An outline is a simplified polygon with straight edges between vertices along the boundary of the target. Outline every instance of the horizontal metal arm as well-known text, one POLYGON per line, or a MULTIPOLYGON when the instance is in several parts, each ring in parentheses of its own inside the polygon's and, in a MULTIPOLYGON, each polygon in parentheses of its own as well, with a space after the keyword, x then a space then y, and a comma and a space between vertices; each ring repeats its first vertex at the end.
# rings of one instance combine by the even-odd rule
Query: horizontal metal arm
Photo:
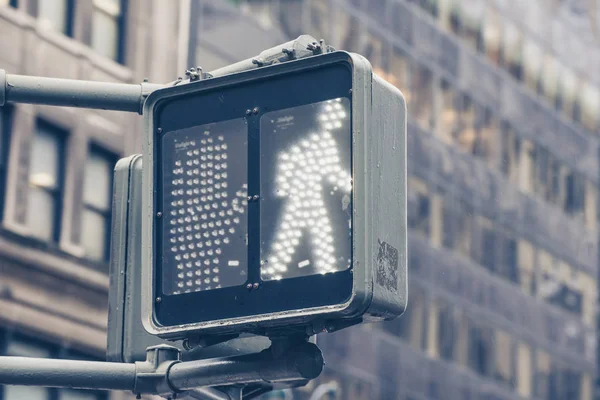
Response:
POLYGON ((188 71, 189 80, 184 81, 180 79, 168 85, 156 84, 144 82, 140 84, 130 84, 53 78, 7 74, 4 70, 0 69, 0 107, 7 103, 23 103, 110 110, 133 112, 142 114, 144 101, 151 92, 169 85, 187 83, 202 79, 222 76, 323 53, 334 50, 333 48, 315 40, 311 35, 301 35, 296 39, 263 51, 257 56, 204 74, 201 70, 188 71))
POLYGON ((244 384, 258 382, 280 382, 315 379, 321 372, 323 364, 322 353, 316 345, 306 342, 292 348, 276 358, 270 348, 259 353, 212 360, 200 360, 174 364, 170 369, 168 379, 171 386, 182 391, 198 387, 213 386, 219 386, 225 384, 244 384))
POLYGON ((164 85, 144 82, 140 84, 131 84, 104 82, 64 79, 7 74, 5 70, 0 70, 0 107, 8 102, 50 105, 135 112, 141 114, 145 98, 153 91, 164 87, 164 85))
POLYGON ((31 386, 60 387, 87 389, 114 390, 133 390, 136 374, 135 364, 130 364, 84 361, 14 357, 0 357, 0 384, 5 384, 31 386))
POLYGON ((129 390, 139 394, 167 394, 185 392, 191 389, 193 397, 219 399, 219 393, 216 389, 204 390, 194 390, 200 387, 228 386, 255 383, 272 383, 310 380, 316 378, 322 371, 324 362, 321 351, 315 344, 307 342, 296 343, 282 351, 275 351, 272 347, 255 354, 219 358, 184 362, 180 362, 180 353, 178 349, 167 345, 160 345, 148 348, 146 361, 133 364, 15 357, 0 357, 0 384, 109 390, 129 390))

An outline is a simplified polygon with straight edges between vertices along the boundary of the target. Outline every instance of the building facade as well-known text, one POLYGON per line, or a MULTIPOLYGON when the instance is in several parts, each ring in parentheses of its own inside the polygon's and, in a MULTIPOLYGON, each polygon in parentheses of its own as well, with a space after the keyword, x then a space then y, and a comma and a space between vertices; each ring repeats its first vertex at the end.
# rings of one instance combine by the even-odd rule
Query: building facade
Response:
MULTIPOLYGON (((0 207, 2 218, 0 230, 0 354, 10 355, 104 360, 106 347, 109 239, 113 165, 120 157, 141 151, 141 116, 126 113, 18 104, 0 108, 0 207)), ((0 67, 9 73, 117 82, 140 83, 145 76, 156 82, 173 81, 177 76, 177 59, 178 6, 162 1, 130 0, 0 0, 0 67)), ((105 399, 118 394, 7 386, 0 388, 0 399, 105 399)))
MULTIPOLYGON (((322 392, 322 399, 544 399, 592 399, 597 366, 598 188, 600 184, 600 77, 599 12, 593 1, 489 0, 283 0, 216 1, 191 1, 196 32, 190 39, 197 63, 208 70, 255 55, 265 48, 305 32, 323 38, 336 47, 366 55, 377 72, 404 91, 409 111, 409 307, 403 318, 384 324, 366 325, 318 337, 326 353, 327 367, 322 378, 287 396, 307 400, 322 392)), ((140 151, 140 116, 114 112, 18 105, 0 109, 0 354, 103 359, 106 343, 107 273, 112 167, 119 157, 140 151)), ((179 3, 159 0, 0 0, 0 67, 11 73, 123 82, 170 81, 178 74, 179 3)), ((117 394, 4 386, 0 390, 0 400, 27 399, 118 398, 117 394)))
MULTIPOLYGON (((394 322, 361 326, 318 337, 328 360, 325 374, 306 388, 280 397, 308 399, 464 399, 593 399, 597 368, 598 226, 600 75, 600 42, 597 1, 493 0, 341 0, 247 1, 228 2, 242 14, 254 19, 262 29, 282 32, 288 39, 307 32, 339 48, 364 54, 377 72, 402 90, 408 102, 409 228, 409 305, 406 314, 394 322)), ((202 2, 198 38, 219 32, 209 21, 220 12, 214 2, 202 2)), ((215 60, 200 44, 197 63, 215 60)), ((235 51, 219 60, 238 61, 235 51)))

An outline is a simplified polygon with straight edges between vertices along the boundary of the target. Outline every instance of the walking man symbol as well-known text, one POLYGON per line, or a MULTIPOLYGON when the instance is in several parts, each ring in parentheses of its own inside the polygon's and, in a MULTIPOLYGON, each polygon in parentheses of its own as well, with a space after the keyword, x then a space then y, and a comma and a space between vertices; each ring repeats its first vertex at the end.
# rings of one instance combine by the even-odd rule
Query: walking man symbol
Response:
MULTIPOLYGON (((321 115, 321 130, 304 138, 284 152, 279 154, 276 178, 276 195, 284 199, 283 213, 267 258, 267 265, 262 270, 262 279, 281 279, 292 265, 292 259, 303 235, 309 234, 315 271, 323 274, 337 270, 332 226, 325 200, 327 189, 349 194, 352 188, 351 174, 342 167, 336 143, 331 131, 342 126, 340 120, 346 116, 339 101, 329 101, 325 107, 325 113, 321 115)), ((308 260, 297 264, 301 268, 308 265, 308 260)))

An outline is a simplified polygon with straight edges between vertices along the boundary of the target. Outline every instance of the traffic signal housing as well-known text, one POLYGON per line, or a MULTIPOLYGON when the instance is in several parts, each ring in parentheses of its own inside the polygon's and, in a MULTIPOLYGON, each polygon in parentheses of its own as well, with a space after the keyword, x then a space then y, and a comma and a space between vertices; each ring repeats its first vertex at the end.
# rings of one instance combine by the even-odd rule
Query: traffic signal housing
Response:
POLYGON ((246 332, 268 335, 297 331, 316 333, 324 329, 333 330, 365 320, 393 319, 403 313, 407 303, 406 194, 406 104, 400 91, 373 73, 370 63, 360 55, 343 52, 334 52, 157 90, 148 97, 144 109, 145 124, 142 265, 144 270, 142 313, 145 330, 168 340, 246 332))

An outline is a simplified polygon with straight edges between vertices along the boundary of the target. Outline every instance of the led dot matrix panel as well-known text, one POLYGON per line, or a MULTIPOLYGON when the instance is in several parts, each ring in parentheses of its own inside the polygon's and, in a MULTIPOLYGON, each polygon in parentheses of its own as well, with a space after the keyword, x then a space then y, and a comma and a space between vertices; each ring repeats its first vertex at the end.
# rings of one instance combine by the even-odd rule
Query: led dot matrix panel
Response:
POLYGON ((190 94, 171 99, 166 97, 156 107, 154 122, 161 130, 154 130, 153 150, 154 210, 163 217, 154 219, 153 241, 153 299, 160 297, 162 301, 153 303, 155 325, 160 326, 178 326, 232 318, 340 304, 351 298, 353 287, 352 263, 353 217, 351 69, 345 61, 302 72, 280 75, 193 92, 191 88, 209 87, 216 79, 189 85, 190 94))

